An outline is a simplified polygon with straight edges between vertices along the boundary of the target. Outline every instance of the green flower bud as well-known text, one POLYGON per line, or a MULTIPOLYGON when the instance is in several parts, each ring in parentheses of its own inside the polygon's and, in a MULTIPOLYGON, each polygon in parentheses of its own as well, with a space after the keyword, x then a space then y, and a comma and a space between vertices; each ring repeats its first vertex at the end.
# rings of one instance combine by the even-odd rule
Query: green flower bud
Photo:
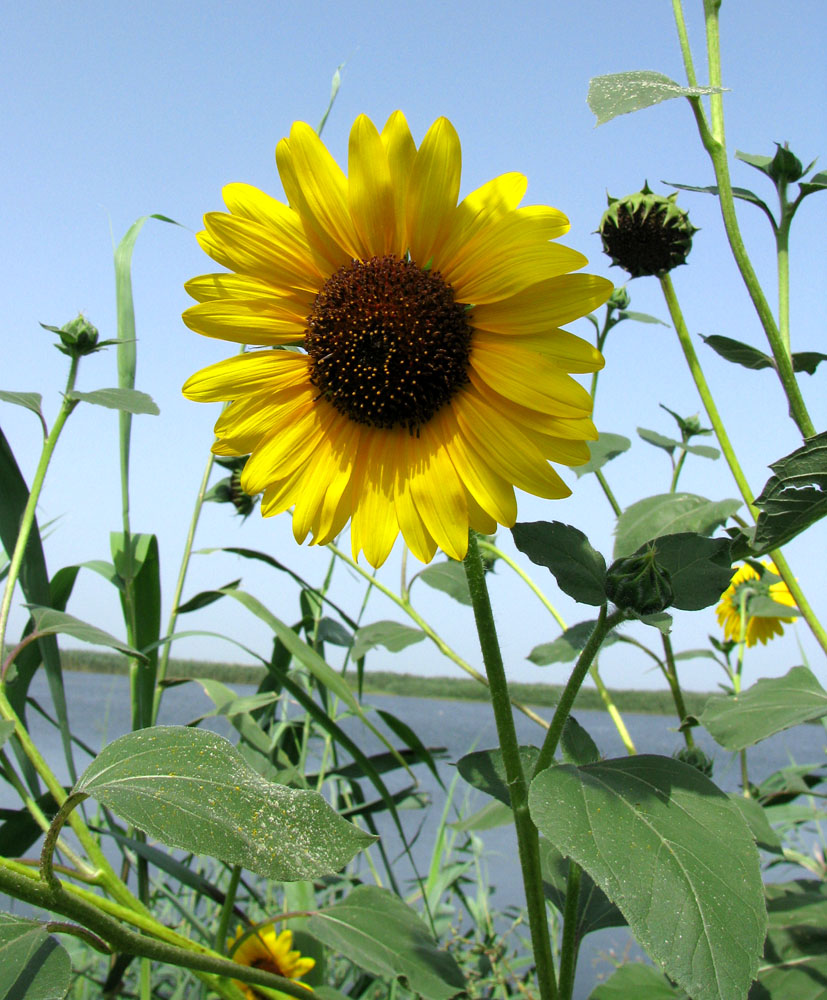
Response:
POLYGON ((648 615, 658 613, 669 607, 673 599, 673 591, 669 573, 656 562, 656 549, 652 546, 644 552, 616 560, 610 567, 607 574, 606 591, 608 598, 620 609, 634 612, 640 615, 648 615))
POLYGON ((93 353, 106 345, 98 343, 99 331, 80 313, 76 318, 60 328, 44 324, 40 324, 43 328, 55 333, 59 336, 61 342, 55 345, 61 352, 71 357, 79 357, 93 353))
POLYGON ((787 143, 782 146, 776 142, 777 151, 766 171, 776 184, 785 184, 797 181, 804 175, 805 171, 801 161, 790 151, 787 143))
POLYGON ((633 277, 652 275, 661 277, 677 266, 685 263, 691 248, 693 234, 698 230, 689 221, 688 214, 676 205, 677 192, 666 197, 654 194, 645 183, 641 191, 621 199, 608 197, 609 207, 603 216, 599 229, 605 253, 611 257, 613 265, 621 266, 633 277))
POLYGON ((701 748, 695 746, 693 747, 683 747, 675 752, 674 758, 692 766, 707 777, 712 777, 714 762, 701 748))
POLYGON ((217 482, 205 496, 205 500, 223 503, 231 503, 242 518, 246 519, 254 510, 259 496, 251 496, 244 491, 241 486, 241 474, 249 456, 216 459, 216 463, 230 471, 230 476, 217 482))
POLYGON ((625 286, 616 286, 614 289, 607 302, 607 306, 616 310, 623 310, 627 309, 631 301, 630 296, 625 286))

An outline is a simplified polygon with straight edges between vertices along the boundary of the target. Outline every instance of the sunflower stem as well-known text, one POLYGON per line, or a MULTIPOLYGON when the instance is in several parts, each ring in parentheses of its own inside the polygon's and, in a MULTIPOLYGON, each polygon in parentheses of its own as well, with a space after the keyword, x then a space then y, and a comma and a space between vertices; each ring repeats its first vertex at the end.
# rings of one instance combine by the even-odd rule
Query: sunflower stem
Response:
POLYGON ((480 644, 491 694, 491 700, 513 811, 539 990, 541 1000, 557 1000, 558 992, 551 946, 545 900, 543 895, 538 831, 530 816, 528 808, 528 786, 522 765, 507 683, 477 538, 472 529, 469 533, 469 546, 464 562, 480 644))
MULTIPOLYGON (((668 635, 662 633, 662 639, 665 657, 664 673, 668 682, 679 721, 682 724, 688 715, 677 673, 677 669, 671 642, 668 635)), ((695 744, 691 731, 687 728, 682 730, 687 748, 692 748, 695 744)))
POLYGON ((569 859, 560 965, 560 1000, 571 1000, 574 983, 576 964, 579 947, 578 922, 578 915, 582 869, 573 859, 569 859))

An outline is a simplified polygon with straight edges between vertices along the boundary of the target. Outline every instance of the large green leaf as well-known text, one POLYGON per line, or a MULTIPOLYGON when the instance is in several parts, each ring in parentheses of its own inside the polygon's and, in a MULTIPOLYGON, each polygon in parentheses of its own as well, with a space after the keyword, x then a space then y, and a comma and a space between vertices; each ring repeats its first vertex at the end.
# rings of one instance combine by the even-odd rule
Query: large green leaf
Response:
POLYGON ((77 782, 72 794, 94 797, 136 827, 170 846, 214 857, 272 879, 291 881, 335 873, 374 838, 339 817, 317 792, 292 789, 268 782, 249 768, 235 748, 226 740, 215 734, 190 727, 153 727, 129 733, 105 747, 77 782))
MULTIPOLYGON (((556 640, 535 646, 527 658, 538 666, 543 666, 555 663, 571 662, 577 658, 584 648, 594 629, 598 620, 594 619, 575 624, 567 629, 556 640)), ((615 632, 611 632, 604 640, 601 646, 603 648, 619 640, 615 632)))
POLYGON ((590 79, 587 101, 596 118, 598 126, 620 115, 639 110, 673 98, 682 97, 695 97, 722 92, 723 88, 709 87, 685 87, 660 72, 640 70, 606 75, 590 79))
POLYGON ((355 888, 344 901, 317 913, 310 919, 309 930, 332 950, 345 955, 358 966, 377 976, 402 980, 414 993, 429 1000, 447 1000, 465 991, 465 982, 459 966, 449 953, 439 950, 418 915, 399 898, 387 891, 373 886, 363 885, 355 888))
POLYGON ((460 561, 447 560, 429 566, 416 575, 429 586, 447 594, 460 603, 470 606, 472 602, 467 582, 464 566, 460 561))
POLYGON ((749 993, 750 1000, 827 1000, 827 890, 823 881, 797 880, 793 882, 766 886, 769 917, 769 930, 762 964, 759 969, 758 982, 749 993))
POLYGON ((631 444, 630 439, 622 435, 605 432, 601 432, 597 440, 588 442, 590 460, 586 464, 574 468, 573 470, 578 478, 598 470, 607 463, 630 448, 631 444))
POLYGON ((635 937, 665 973, 697 1000, 742 1000, 756 973, 764 939, 766 920, 758 852, 740 812, 718 788, 694 768, 671 758, 643 755, 576 767, 570 765, 552 766, 533 780, 528 798, 531 815, 539 829, 561 853, 574 859, 624 914, 635 937))
POLYGON ((88 392, 72 392, 69 398, 111 409, 116 409, 131 414, 143 414, 158 415, 160 410, 149 395, 138 390, 125 388, 105 388, 88 392))
POLYGON ((52 936, 48 935, 41 923, 0 912, 0 996, 0 1000, 61 1000, 68 992, 71 982, 71 962, 67 953, 52 936))
MULTIPOLYGON (((486 750, 474 751, 462 757, 457 763, 457 768, 461 776, 472 786, 483 791, 510 807, 511 801, 502 751, 499 747, 486 750)), ((530 775, 533 771, 540 750, 533 746, 519 746, 519 753, 524 773, 530 775)))
POLYGON ((774 734, 797 725, 827 716, 827 693, 807 667, 796 666, 781 678, 762 678, 749 688, 736 695, 714 695, 707 701, 699 720, 718 743, 731 751, 737 751, 753 745, 774 734))
POLYGON ((561 590, 579 602, 599 606, 606 602, 606 566, 604 556, 590 545, 585 534, 577 528, 557 521, 549 522, 540 521, 514 524, 512 534, 516 545, 533 563, 547 567, 555 577, 561 590))
POLYGON ((742 505, 740 501, 731 499, 714 502, 695 494, 681 493, 669 493, 649 497, 628 506, 617 520, 614 559, 633 554, 647 541, 666 535, 693 532, 703 535, 709 535, 742 505))
MULTIPOLYGON (((671 606, 683 610, 699 610, 719 602, 721 594, 729 585, 732 575, 730 555, 730 542, 728 538, 710 538, 691 531, 659 536, 655 542, 657 564, 668 572, 673 591, 671 606)), ((645 552, 648 545, 644 545, 640 551, 645 552)))
POLYGON ((425 633, 420 630, 403 624, 388 620, 384 620, 361 627, 356 631, 350 657, 354 660, 358 660, 365 656, 371 649, 381 646, 392 652, 396 652, 425 638, 425 633))
POLYGON ((807 440, 804 445, 770 466, 774 473, 754 503, 760 510, 755 532, 754 547, 757 554, 762 554, 784 544, 827 514, 827 430, 807 440))
POLYGON ((631 962, 620 966, 614 974, 604 983, 598 986, 589 996, 589 1000, 688 1000, 685 992, 671 985, 667 979, 657 969, 639 962, 631 962))

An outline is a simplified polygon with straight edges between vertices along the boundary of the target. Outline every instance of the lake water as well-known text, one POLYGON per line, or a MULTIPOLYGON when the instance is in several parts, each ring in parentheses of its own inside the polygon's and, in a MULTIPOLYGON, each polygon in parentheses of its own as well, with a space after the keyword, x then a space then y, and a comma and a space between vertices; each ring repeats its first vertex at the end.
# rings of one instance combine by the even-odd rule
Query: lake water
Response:
MULTIPOLYGON (((427 747, 446 747, 446 758, 438 764, 443 781, 447 786, 456 774, 455 761, 469 751, 497 745, 492 709, 487 703, 442 701, 406 697, 369 695, 365 703, 395 715, 413 729, 427 747)), ((128 684, 126 677, 73 673, 65 674, 70 720, 75 735, 96 749, 130 730, 128 684)), ((789 763, 810 763, 824 761, 825 733, 821 726, 800 726, 760 744, 749 751, 750 779, 756 782, 789 763)), ((499 827, 482 834, 495 908, 522 904, 523 894, 514 835, 512 827, 499 827)), ((607 977, 614 970, 608 956, 641 955, 624 928, 602 930, 586 938, 582 949, 574 1000, 585 1000, 597 980, 607 977)), ((426 873, 433 848, 433 837, 441 817, 444 794, 431 773, 422 766, 415 768, 421 789, 435 801, 430 811, 408 810, 400 813, 409 838, 419 831, 412 850, 415 866, 426 873)), ((623 716, 639 752, 670 755, 683 744, 682 736, 671 729, 675 720, 657 716, 629 714, 623 716)), ((213 705, 199 686, 193 683, 169 689, 165 694, 159 722, 163 724, 184 724, 210 711, 213 705)), ((602 712, 578 712, 577 717, 606 757, 624 755, 624 748, 608 715, 602 712)), ((739 760, 718 747, 705 733, 695 730, 696 740, 715 761, 714 781, 727 792, 740 787, 739 760)), ((31 710, 29 719, 39 748, 62 781, 68 779, 58 735, 31 710)), ((377 752, 381 745, 357 720, 348 720, 342 725, 366 753, 377 752)), ((459 781, 456 801, 466 815, 483 805, 488 798, 459 781)), ((522 743, 539 743, 543 736, 537 724, 516 712, 517 735, 522 743)), ((379 816, 379 829, 389 856, 394 859, 400 850, 400 840, 385 814, 379 816)), ((52 711, 44 674, 40 671, 30 688, 32 697, 52 711)), ((0 807, 15 807, 19 804, 6 785, 0 785, 0 807)), ((233 732, 225 719, 212 719, 209 727, 231 738, 233 732)), ((410 866, 400 862, 397 875, 404 887, 414 876, 410 866)), ((405 775, 387 775, 391 791, 411 781, 405 775)), ((76 762, 79 770, 86 766, 87 758, 79 752, 76 762)), ((239 694, 252 694, 253 688, 238 687, 239 694)), ((541 710, 548 719, 552 711, 541 710)))

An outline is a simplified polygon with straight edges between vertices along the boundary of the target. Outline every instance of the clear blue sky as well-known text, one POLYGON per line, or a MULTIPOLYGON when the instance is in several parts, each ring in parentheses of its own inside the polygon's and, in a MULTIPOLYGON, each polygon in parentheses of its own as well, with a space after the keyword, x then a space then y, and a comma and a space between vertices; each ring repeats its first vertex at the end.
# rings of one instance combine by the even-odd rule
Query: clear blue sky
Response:
MULTIPOLYGON (((349 125, 363 111, 381 124, 396 107, 404 110, 417 141, 440 114, 451 118, 463 143, 463 193, 505 170, 529 176, 527 203, 553 204, 569 214, 573 228, 563 241, 588 255, 591 270, 621 282, 625 276, 601 254, 596 230, 606 198, 667 180, 709 185, 713 178, 685 102, 673 101, 597 128, 585 102, 589 77, 629 69, 653 69, 684 80, 669 4, 664 0, 494 3, 246 2, 35 3, 9 8, 0 42, 2 124, 0 244, 5 282, 0 389, 42 392, 49 421, 56 412, 66 366, 37 322, 60 325, 82 309, 107 337, 116 336, 111 248, 139 215, 165 213, 186 229, 150 222, 138 240, 134 264, 139 366, 137 386, 157 400, 161 417, 136 417, 133 433, 133 530, 159 534, 168 603, 217 409, 183 400, 179 387, 190 373, 233 352, 233 347, 196 336, 181 323, 185 279, 213 268, 192 237, 204 212, 220 208, 222 184, 247 181, 281 197, 273 148, 297 118, 318 124, 336 65, 346 61, 342 89, 323 137, 340 163, 345 163, 349 125)), ((823 111, 825 31, 822 0, 798 3, 793 17, 781 17, 773 0, 725 1, 721 15, 729 149, 771 154, 774 141, 788 140, 805 162, 827 149, 823 111)), ((81 406, 68 424, 42 498, 40 522, 54 520, 47 551, 50 568, 109 556, 108 532, 121 528, 115 413, 81 406)), ((674 433, 659 403, 687 415, 701 406, 670 330, 628 322, 609 339, 595 417, 599 428, 636 438, 636 426, 674 433)), ((674 276, 691 331, 729 335, 764 347, 761 331, 725 249, 715 201, 707 196, 682 194, 699 231, 689 265, 674 276)), ((771 372, 751 373, 720 361, 698 342, 707 373, 755 491, 767 480, 767 465, 799 444, 771 372)), ((827 195, 806 201, 794 226, 792 304, 793 349, 824 351, 824 236, 827 195)), ((537 669, 524 659, 533 646, 556 636, 558 627, 506 569, 492 581, 509 673, 515 679, 563 680, 563 668, 537 669)), ((265 550, 320 584, 330 559, 326 551, 296 547, 286 519, 235 521, 224 506, 207 505, 196 546, 236 545, 265 550)), ((289 623, 299 618, 297 592, 288 580, 226 555, 197 556, 187 594, 244 576, 244 585, 289 623)), ((557 519, 577 525, 608 555, 612 547, 610 511, 595 482, 564 473, 575 489, 571 500, 551 503, 522 496, 520 520, 557 519)), ((668 459, 640 441, 606 471, 623 506, 668 486, 668 459)), ((817 609, 827 616, 824 524, 789 548, 791 562, 817 609)), ((85 570, 69 608, 75 615, 123 635, 116 595, 98 576, 85 570)), ((267 655, 271 640, 262 625, 223 602, 182 622, 181 627, 225 631, 267 655)), ((420 609, 468 659, 478 662, 469 615, 417 584, 420 609)), ((32 414, 0 403, 0 421, 30 481, 39 448, 38 425, 32 414)), ((614 648, 604 655, 604 676, 615 686, 661 686, 645 658, 614 648)), ((737 495, 724 464, 696 460, 687 465, 681 488, 717 499, 737 495)), ((759 211, 742 210, 743 229, 772 302, 775 284, 770 230, 759 211)), ((451 674, 455 668, 423 643, 401 656, 372 655, 371 667, 451 674)), ((750 657, 747 674, 779 673, 802 659, 793 635, 750 657)), ((712 609, 689 622, 677 616, 675 648, 699 647, 716 628, 712 609)), ((84 361, 79 389, 116 385, 114 351, 84 361)), ((632 309, 667 316, 657 283, 647 279, 631 282, 632 309)), ((827 424, 825 370, 801 381, 817 427, 827 424)), ((683 668, 687 686, 709 689, 724 678, 703 659, 683 668)), ((187 639, 175 654, 236 659, 232 646, 187 639)), ((704 74, 701 0, 686 0, 699 76, 704 74)), ((363 590, 339 567, 333 593, 356 614, 363 590)), ((552 579, 533 569, 570 624, 591 615, 556 595, 552 579)), ((733 180, 769 198, 772 191, 757 172, 736 163, 733 180)), ((403 617, 393 607, 372 598, 363 621, 403 617)), ((813 666, 823 662, 805 628, 797 632, 813 666)), ((393 586, 399 567, 399 548, 380 573, 393 586)), ((582 320, 574 330, 587 337, 592 329, 582 320)), ((501 543, 512 552, 509 532, 500 530, 501 543)), ((17 610, 11 637, 25 620, 17 610)))

